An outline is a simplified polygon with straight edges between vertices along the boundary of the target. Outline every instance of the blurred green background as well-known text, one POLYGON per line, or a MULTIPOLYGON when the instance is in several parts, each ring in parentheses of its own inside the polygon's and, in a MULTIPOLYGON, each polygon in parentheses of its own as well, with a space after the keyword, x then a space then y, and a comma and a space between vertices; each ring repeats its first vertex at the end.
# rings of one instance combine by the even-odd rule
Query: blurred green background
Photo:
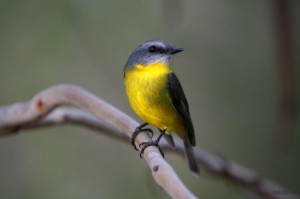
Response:
MULTIPOLYGON (((129 55, 138 44, 151 39, 164 39, 179 47, 184 47, 185 51, 177 56, 172 68, 180 79, 189 102, 197 139, 197 146, 213 153, 218 154, 243 165, 295 192, 299 191, 300 165, 299 77, 300 53, 300 0, 252 0, 207 1, 183 0, 133 0, 129 1, 95 0, 0 0, 0 105, 6 105, 21 101, 27 101, 38 92, 53 85, 64 83, 74 83, 94 93, 135 118, 138 119, 129 107, 123 86, 123 67, 129 55)), ((34 130, 14 136, 0 139, 0 198, 9 199, 22 198, 26 199, 81 198, 168 198, 167 194, 160 190, 153 181, 147 166, 129 144, 120 143, 85 129, 72 126, 50 128, 34 130)), ((190 190, 198 196, 204 198, 258 198, 255 194, 203 172, 202 176, 198 178, 191 174, 185 162, 167 153, 166 158, 190 190)))

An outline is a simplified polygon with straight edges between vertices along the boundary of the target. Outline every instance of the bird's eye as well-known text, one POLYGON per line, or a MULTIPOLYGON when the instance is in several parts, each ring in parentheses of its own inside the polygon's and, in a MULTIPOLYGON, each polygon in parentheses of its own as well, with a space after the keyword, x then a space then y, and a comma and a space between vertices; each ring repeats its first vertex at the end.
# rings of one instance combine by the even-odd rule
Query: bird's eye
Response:
POLYGON ((158 51, 158 48, 155 46, 150 46, 148 50, 149 50, 150 53, 154 53, 158 51))

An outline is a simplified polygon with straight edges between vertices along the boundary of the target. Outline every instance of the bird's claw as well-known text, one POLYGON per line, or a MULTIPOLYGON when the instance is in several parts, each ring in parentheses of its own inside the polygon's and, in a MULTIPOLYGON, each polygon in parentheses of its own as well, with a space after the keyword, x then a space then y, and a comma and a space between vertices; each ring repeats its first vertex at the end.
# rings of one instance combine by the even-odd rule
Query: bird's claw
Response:
MULTIPOLYGON (((131 139, 131 144, 134 148, 135 150, 139 150, 138 149, 135 144, 135 140, 139 133, 143 132, 147 133, 150 137, 151 139, 153 136, 153 131, 149 128, 147 128, 137 127, 133 133, 131 139)), ((141 143, 139 146, 140 148, 141 143)))
POLYGON ((156 146, 159 150, 163 158, 164 158, 164 154, 162 150, 159 146, 157 140, 153 141, 147 142, 141 142, 143 143, 139 144, 140 149, 142 145, 143 147, 140 152, 140 158, 144 159, 143 158, 143 156, 142 156, 146 148, 150 146, 156 146))

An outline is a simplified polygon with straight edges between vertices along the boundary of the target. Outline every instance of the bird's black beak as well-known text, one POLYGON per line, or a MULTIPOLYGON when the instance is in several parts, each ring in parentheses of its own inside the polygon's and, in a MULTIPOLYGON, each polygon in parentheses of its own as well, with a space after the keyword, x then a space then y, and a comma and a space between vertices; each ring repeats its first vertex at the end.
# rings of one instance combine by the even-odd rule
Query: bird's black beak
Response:
POLYGON ((175 48, 169 51, 171 52, 168 52, 172 55, 176 54, 184 50, 183 48, 175 48))

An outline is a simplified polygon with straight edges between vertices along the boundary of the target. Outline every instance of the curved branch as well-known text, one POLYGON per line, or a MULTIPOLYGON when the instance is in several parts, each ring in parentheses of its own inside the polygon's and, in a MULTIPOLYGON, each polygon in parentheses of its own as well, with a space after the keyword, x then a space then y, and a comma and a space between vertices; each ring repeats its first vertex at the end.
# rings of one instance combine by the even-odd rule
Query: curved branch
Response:
MULTIPOLYGON (((107 124, 130 137, 138 124, 138 123, 128 116, 101 99, 81 88, 72 85, 64 84, 62 85, 54 86, 39 93, 30 101, 26 103, 19 103, 0 108, 0 135, 8 135, 16 132, 24 126, 30 126, 37 122, 57 107, 65 105, 78 107, 88 111, 107 124)), ((173 198, 196 198, 186 187, 179 178, 171 166, 165 161, 156 147, 150 146, 144 152, 144 157, 152 173, 153 177, 157 184, 161 187, 173 198)), ((140 133, 136 139, 137 146, 143 142, 150 142, 148 134, 140 133)))
MULTIPOLYGON (((82 126, 102 133, 115 139, 129 143, 129 138, 137 123, 126 115, 110 105, 84 90, 74 86, 68 85, 60 85, 46 90, 36 95, 30 102, 24 103, 20 103, 5 107, 0 107, 0 135, 10 135, 20 130, 63 124, 72 124, 82 126), (80 107, 84 109, 59 107, 62 105, 68 105, 80 107), (111 117, 117 123, 111 123, 111 117)), ((260 177, 254 172, 233 162, 212 154, 200 149, 195 149, 195 155, 197 160, 209 173, 246 187, 264 198, 272 198, 276 199, 285 198, 299 198, 286 189, 267 179, 260 177), (289 193, 288 195, 281 193, 289 193)), ((145 153, 145 157, 152 172, 154 178, 159 185, 163 188, 174 198, 194 198, 194 196, 189 192, 176 175, 172 168, 161 158, 160 154, 155 147, 148 148, 145 153), (174 178, 170 181, 170 176, 174 178), (156 172, 157 168, 160 172, 156 172), (174 183, 167 184, 174 181, 174 183), (176 193, 174 189, 178 190, 176 193)), ((162 140, 161 147, 168 151, 184 158, 184 148, 181 141, 175 138, 176 146, 176 150, 171 150, 166 142, 162 140)), ((150 140, 146 135, 138 136, 138 143, 150 140)))
POLYGON ((97 132, 101 132, 105 135, 112 138, 120 141, 129 142, 129 137, 120 131, 116 128, 106 123, 92 114, 83 110, 77 108, 71 107, 60 107, 55 109, 43 118, 38 121, 39 122, 34 123, 26 124, 21 127, 16 128, 19 129, 25 130, 29 129, 59 125, 70 124, 79 126, 84 127, 97 132))

